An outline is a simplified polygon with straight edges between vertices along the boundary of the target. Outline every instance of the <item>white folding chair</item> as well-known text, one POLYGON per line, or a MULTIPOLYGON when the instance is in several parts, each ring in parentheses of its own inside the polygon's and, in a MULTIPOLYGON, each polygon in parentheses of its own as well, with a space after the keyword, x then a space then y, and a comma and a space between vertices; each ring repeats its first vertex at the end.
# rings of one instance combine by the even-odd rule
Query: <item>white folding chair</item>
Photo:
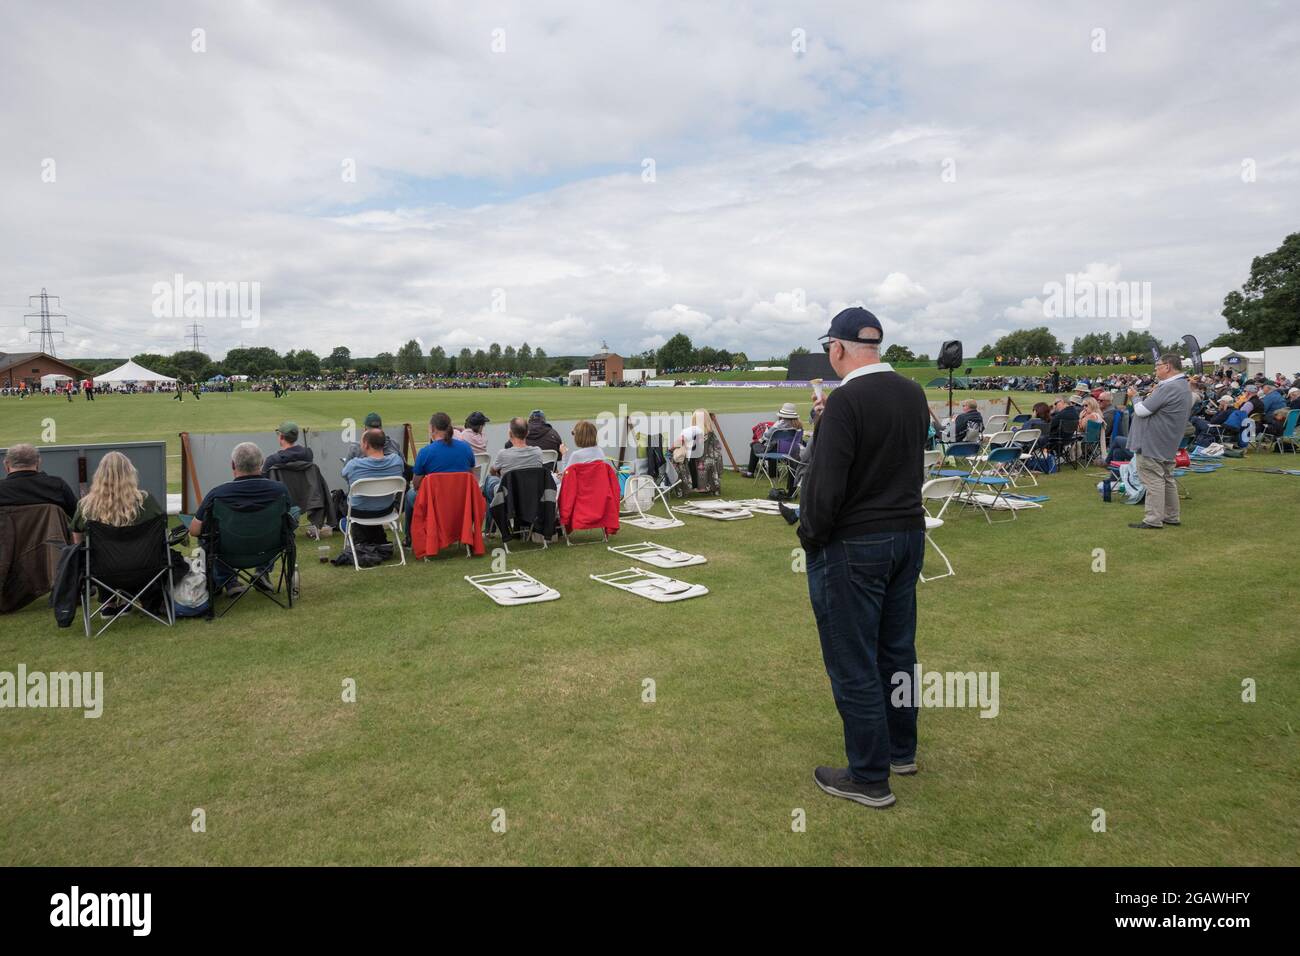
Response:
POLYGON ((949 576, 955 576, 955 572, 947 556, 932 538, 930 532, 944 525, 942 516, 948 505, 962 486, 962 479, 958 477, 945 477, 929 480, 924 483, 921 490, 926 525, 925 538, 944 562, 946 567, 946 573, 926 578, 923 573, 918 577, 922 583, 949 576), (930 516, 926 501, 943 501, 936 516, 930 516))
POLYGON ((542 457, 543 465, 556 464, 559 456, 557 450, 550 450, 542 450, 542 457))
POLYGON ((1005 429, 1010 420, 1010 416, 1005 414, 999 414, 997 415, 992 415, 985 421, 984 436, 986 438, 1005 429))
POLYGON ((491 467, 492 457, 488 452, 477 452, 474 454, 475 466, 474 471, 476 481, 481 487, 491 467))
POLYGON ((364 526, 379 526, 391 530, 401 558, 400 565, 405 566, 406 560, 399 525, 402 515, 406 483, 402 476, 357 479, 348 489, 348 503, 345 539, 357 570, 371 569, 361 567, 357 558, 355 545, 352 536, 353 525, 364 526), (394 503, 390 512, 384 516, 371 518, 353 517, 352 501, 354 496, 380 498, 392 494, 394 503))
POLYGON ((620 502, 620 515, 635 515, 635 517, 621 518, 624 523, 648 530, 662 530, 683 526, 684 522, 677 519, 667 497, 667 493, 672 487, 660 487, 649 475, 633 475, 627 479, 620 502), (668 514, 667 518, 646 513, 654 505, 656 498, 662 502, 668 514))
POLYGON ((923 453, 923 479, 927 479, 933 476, 933 473, 943 460, 944 454, 942 450, 938 449, 928 450, 923 453))
POLYGON ((1041 437, 1041 430, 1033 428, 1022 428, 1012 433, 1014 443, 1020 447, 1021 453, 1018 459, 1009 466, 1008 473, 1014 487, 1020 487, 1020 479, 1027 477, 1032 481, 1033 486, 1037 487, 1038 483, 1035 471, 1027 466, 1033 456, 1038 443, 1041 437))

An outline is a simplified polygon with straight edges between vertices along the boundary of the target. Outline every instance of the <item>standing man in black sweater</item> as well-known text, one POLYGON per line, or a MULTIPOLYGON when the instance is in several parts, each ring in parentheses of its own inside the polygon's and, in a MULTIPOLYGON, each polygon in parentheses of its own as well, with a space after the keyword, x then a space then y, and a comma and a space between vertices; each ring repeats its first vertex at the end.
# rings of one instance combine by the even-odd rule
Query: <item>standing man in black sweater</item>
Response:
POLYGON ((817 403, 812 459, 803 484, 798 533, 805 551, 809 591, 834 700, 843 722, 848 768, 817 767, 814 781, 827 793, 881 809, 896 802, 889 784, 890 772, 907 775, 916 773, 917 713, 914 693, 895 706, 891 693, 894 674, 912 676, 915 668, 916 582, 923 561, 924 513, 920 492, 929 416, 923 389, 880 360, 881 324, 871 312, 854 306, 835 315, 823 344, 841 384, 822 402, 817 403))

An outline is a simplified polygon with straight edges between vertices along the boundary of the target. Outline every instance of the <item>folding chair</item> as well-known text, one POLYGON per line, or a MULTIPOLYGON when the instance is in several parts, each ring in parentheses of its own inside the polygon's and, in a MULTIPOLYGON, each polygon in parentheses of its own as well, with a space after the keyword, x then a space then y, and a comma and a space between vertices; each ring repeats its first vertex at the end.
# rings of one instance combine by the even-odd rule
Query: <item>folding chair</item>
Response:
POLYGON ((501 536, 503 549, 511 554, 510 541, 518 539, 529 541, 535 536, 542 538, 539 550, 548 549, 550 541, 544 525, 549 511, 557 524, 556 491, 551 474, 543 468, 522 468, 507 472, 501 479, 489 508, 490 518, 495 529, 501 536), (520 516, 527 513, 527 503, 534 491, 539 497, 533 506, 532 521, 527 521, 520 516))
MULTIPOLYGON (((981 443, 975 442, 957 442, 948 445, 943 452, 943 462, 950 458, 954 460, 964 458, 972 468, 981 451, 981 443)), ((971 470, 949 469, 940 468, 936 474, 940 477, 953 477, 964 478, 971 474, 971 470)))
POLYGON ((1031 420, 1032 416, 1028 414, 1017 414, 1009 423, 1013 430, 1014 430, 1024 425, 1031 420))
POLYGON ((491 467, 492 457, 488 452, 476 452, 474 455, 475 465, 474 472, 476 481, 481 488, 491 467))
MULTIPOLYGON (((985 462, 976 462, 975 470, 964 478, 963 511, 967 506, 982 510, 988 523, 994 523, 990 513, 997 509, 999 502, 1005 501, 1004 490, 1011 485, 1011 480, 1005 473, 1005 469, 1011 462, 1019 460, 1019 447, 1006 446, 990 450, 985 462), (975 489, 993 489, 993 502, 980 501, 976 496, 988 492, 975 489)), ((1016 508, 1008 506, 1011 518, 1000 521, 1016 520, 1016 508)))
POLYGON ((1291 409, 1286 419, 1282 431, 1279 435, 1269 435, 1268 438, 1272 441, 1275 453, 1282 453, 1285 448, 1289 446, 1292 453, 1296 453, 1298 441, 1296 436, 1297 426, 1300 421, 1300 409, 1291 409))
POLYGON ((557 522, 567 546, 574 545, 570 534, 590 530, 601 530, 603 542, 608 543, 610 530, 618 532, 618 512, 620 498, 616 470, 603 460, 571 465, 565 470, 559 494, 557 522), (579 519, 578 512, 579 498, 589 517, 579 519))
POLYGON ((362 567, 359 563, 352 535, 353 525, 383 527, 392 531, 401 558, 400 566, 406 566, 406 561, 400 528, 406 485, 405 477, 400 476, 357 479, 348 490, 347 517, 345 539, 357 570, 375 569, 362 567), (391 512, 381 517, 354 517, 352 502, 354 496, 381 498, 387 495, 394 495, 391 512))
POLYGON ((946 573, 929 577, 920 574, 920 582, 926 582, 949 576, 954 576, 955 572, 947 556, 934 541, 930 532, 944 525, 942 516, 948 505, 960 489, 963 479, 956 477, 946 477, 928 480, 924 483, 921 490, 923 507, 926 511, 925 520, 925 538, 944 561, 946 568, 946 573), (936 515, 930 516, 926 501, 943 501, 936 515))
POLYGON ((202 539, 210 596, 208 618, 213 619, 217 593, 221 587, 234 582, 238 588, 232 600, 217 617, 223 616, 250 590, 255 590, 282 608, 292 608, 299 589, 299 574, 296 564, 296 548, 287 501, 281 499, 256 511, 237 511, 224 501, 214 500, 210 517, 204 524, 202 539), (278 563, 279 573, 274 588, 264 581, 278 563), (286 605, 277 596, 283 592, 288 600, 286 605))
POLYGON ((798 463, 798 459, 790 455, 791 448, 801 441, 803 436, 802 430, 797 428, 773 429, 770 434, 764 451, 757 456, 758 461, 754 476, 755 483, 762 477, 767 477, 771 488, 775 488, 778 480, 787 473, 791 462, 798 463))
POLYGON ((172 593, 173 584, 170 548, 168 544, 165 515, 133 526, 117 527, 89 521, 82 542, 85 572, 81 600, 86 637, 91 637, 92 621, 97 615, 106 623, 92 636, 99 636, 132 607, 166 627, 175 623, 172 593), (145 605, 144 600, 150 590, 161 591, 162 617, 145 605), (97 588, 101 594, 101 605, 92 612, 93 593, 97 588), (115 612, 105 612, 105 605, 110 599, 120 603, 115 612))
POLYGON ((1090 467, 1095 461, 1099 461, 1102 457, 1104 422, 1090 421, 1085 424, 1085 430, 1082 440, 1080 456, 1080 462, 1083 468, 1090 467))
POLYGON ((923 451, 923 480, 933 477, 935 470, 942 461, 944 454, 941 450, 937 449, 923 451))
POLYGON ((684 522, 676 517, 667 497, 667 492, 672 488, 658 485, 653 477, 646 475, 633 475, 627 479, 620 502, 621 521, 648 530, 662 530, 683 526, 684 522), (654 505, 656 498, 662 502, 668 514, 667 518, 646 513, 654 505), (634 515, 634 517, 622 517, 627 515, 634 515))
POLYGON ((1000 432, 1006 429, 1011 417, 1005 414, 998 414, 992 415, 985 421, 985 427, 983 433, 984 438, 987 439, 992 435, 1000 432))
POLYGON ((1034 429, 1023 428, 1013 432, 1014 438, 1013 445, 1019 449, 1020 453, 1019 457, 1007 467, 1007 474, 1012 480, 1013 487, 1020 487, 1020 479, 1027 476, 1035 488, 1038 484, 1035 471, 1028 467, 1028 462, 1032 460, 1036 453, 1037 446, 1041 436, 1041 429, 1034 429))

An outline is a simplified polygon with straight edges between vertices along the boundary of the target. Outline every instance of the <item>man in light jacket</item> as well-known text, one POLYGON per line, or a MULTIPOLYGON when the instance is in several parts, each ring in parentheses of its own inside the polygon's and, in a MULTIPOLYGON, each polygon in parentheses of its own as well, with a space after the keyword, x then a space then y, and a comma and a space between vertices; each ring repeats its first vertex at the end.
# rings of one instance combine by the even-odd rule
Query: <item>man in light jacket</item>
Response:
POLYGON ((1189 383, 1181 371, 1181 357, 1166 352, 1155 365, 1156 385, 1146 397, 1138 401, 1135 387, 1128 388, 1129 399, 1135 401, 1128 447, 1134 453, 1137 470, 1146 489, 1144 521, 1130 524, 1134 529, 1153 530, 1181 524, 1177 487, 1172 473, 1174 458, 1188 423, 1193 400, 1189 383))

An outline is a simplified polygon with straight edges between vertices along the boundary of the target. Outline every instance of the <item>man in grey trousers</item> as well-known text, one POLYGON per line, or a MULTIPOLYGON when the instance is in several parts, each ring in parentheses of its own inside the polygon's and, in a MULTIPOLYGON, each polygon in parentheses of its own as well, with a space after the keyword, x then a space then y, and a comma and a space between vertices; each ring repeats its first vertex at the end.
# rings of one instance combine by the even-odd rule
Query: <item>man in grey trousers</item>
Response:
POLYGON ((1181 370, 1181 358, 1172 352, 1160 356, 1155 368, 1157 383, 1146 397, 1138 402, 1136 388, 1128 388, 1128 397, 1134 402, 1128 447, 1134 453, 1137 471, 1145 487, 1145 517, 1142 522, 1129 524, 1130 528, 1150 530, 1181 524, 1177 488, 1172 472, 1175 455, 1186 429, 1193 401, 1189 382, 1181 370))

